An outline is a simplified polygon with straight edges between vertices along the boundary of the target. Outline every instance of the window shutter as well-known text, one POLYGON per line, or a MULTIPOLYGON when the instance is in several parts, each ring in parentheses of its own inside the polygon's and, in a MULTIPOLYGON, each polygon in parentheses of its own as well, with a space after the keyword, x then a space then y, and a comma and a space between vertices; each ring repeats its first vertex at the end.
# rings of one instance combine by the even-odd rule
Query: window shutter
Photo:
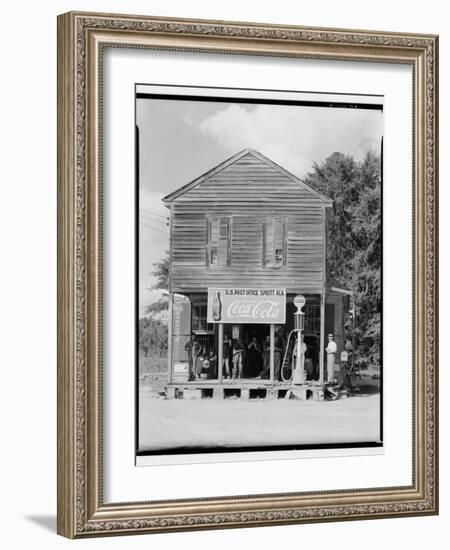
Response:
POLYGON ((263 266, 278 267, 286 265, 285 236, 285 223, 283 218, 267 218, 263 223, 263 266))
POLYGON ((263 226, 264 230, 263 240, 264 254, 264 265, 269 266, 273 265, 273 251, 274 229, 274 224, 273 219, 266 219, 263 226))
POLYGON ((273 262, 275 266, 279 266, 283 265, 284 261, 284 221, 280 218, 276 218, 274 221, 274 227, 273 250, 273 262))
POLYGON ((231 221, 229 217, 211 217, 208 225, 208 264, 224 266, 230 265, 231 249, 231 221))
POLYGON ((230 226, 230 222, 229 218, 220 217, 219 222, 219 231, 218 229, 219 237, 218 251, 219 257, 219 265, 229 265, 229 240, 230 226))
POLYGON ((210 265, 218 265, 219 260, 218 237, 218 219, 213 217, 210 221, 210 233, 209 231, 210 239, 210 254, 209 261, 210 265))

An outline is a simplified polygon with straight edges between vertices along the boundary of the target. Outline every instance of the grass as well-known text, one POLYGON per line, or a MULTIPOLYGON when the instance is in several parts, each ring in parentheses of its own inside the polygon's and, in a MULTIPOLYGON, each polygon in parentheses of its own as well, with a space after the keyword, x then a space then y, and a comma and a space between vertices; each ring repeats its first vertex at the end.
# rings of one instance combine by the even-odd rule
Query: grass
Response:
POLYGON ((168 362, 167 352, 163 356, 158 353, 154 353, 147 356, 143 355, 143 354, 139 356, 139 373, 141 377, 146 374, 163 373, 167 374, 168 362))
POLYGON ((167 353, 161 356, 158 352, 147 356, 141 354, 139 357, 139 378, 140 384, 149 385, 156 392, 162 390, 167 383, 168 377, 167 373, 168 367, 168 360, 167 353))

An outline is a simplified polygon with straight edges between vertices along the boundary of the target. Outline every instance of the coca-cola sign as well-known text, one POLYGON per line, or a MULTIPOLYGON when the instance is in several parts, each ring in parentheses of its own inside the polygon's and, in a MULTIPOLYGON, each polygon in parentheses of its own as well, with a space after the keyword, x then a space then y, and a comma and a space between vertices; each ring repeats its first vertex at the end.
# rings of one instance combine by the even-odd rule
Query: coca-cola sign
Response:
POLYGON ((209 323, 222 323, 273 324, 284 324, 286 313, 286 290, 277 288, 273 289, 237 288, 208 288, 208 310, 207 314, 209 323))

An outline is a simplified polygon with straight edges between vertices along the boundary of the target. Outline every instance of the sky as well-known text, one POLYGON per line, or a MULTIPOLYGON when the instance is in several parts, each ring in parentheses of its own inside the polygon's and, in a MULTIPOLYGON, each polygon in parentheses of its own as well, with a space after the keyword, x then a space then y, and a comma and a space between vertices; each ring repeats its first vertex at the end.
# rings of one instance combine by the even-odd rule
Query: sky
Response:
POLYGON ((136 99, 136 121, 139 128, 140 218, 139 285, 140 314, 146 305, 159 297, 161 292, 150 290, 155 281, 152 275, 153 263, 162 258, 169 247, 168 215, 169 211, 161 202, 162 198, 245 148, 254 148, 302 179, 311 170, 314 162, 320 163, 334 152, 352 155, 357 160, 361 160, 369 150, 379 152, 383 130, 383 113, 379 110, 301 106, 192 101, 184 101, 176 99, 136 99))

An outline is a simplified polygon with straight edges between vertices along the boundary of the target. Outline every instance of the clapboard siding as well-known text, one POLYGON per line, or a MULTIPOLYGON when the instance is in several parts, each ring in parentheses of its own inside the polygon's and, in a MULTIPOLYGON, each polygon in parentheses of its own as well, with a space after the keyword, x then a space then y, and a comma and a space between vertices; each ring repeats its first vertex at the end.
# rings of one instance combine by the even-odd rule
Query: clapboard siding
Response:
POLYGON ((284 208, 261 209, 256 204, 244 214, 236 212, 227 205, 204 211, 199 204, 195 208, 195 213, 179 211, 177 204, 172 207, 173 222, 171 240, 171 289, 179 292, 203 289, 209 286, 234 285, 238 284, 246 286, 277 286, 309 289, 319 292, 324 282, 324 241, 324 218, 322 206, 315 206, 316 213, 309 209, 307 217, 301 211, 297 214, 287 213, 284 208), (207 224, 208 216, 229 215, 231 219, 231 262, 229 266, 207 266, 207 251, 208 237, 207 224), (286 267, 263 267, 263 220, 272 216, 285 218, 287 249, 286 267), (192 216, 195 216, 195 221, 190 225, 192 216), (305 218, 312 220, 309 224, 305 218))
POLYGON ((204 292, 210 286, 228 286, 285 287, 290 292, 320 293, 323 289, 325 268, 324 261, 325 209, 323 197, 300 185, 290 177, 269 163, 248 154, 166 202, 171 211, 171 234, 170 289, 174 292, 204 292), (231 245, 230 264, 223 266, 208 266, 208 219, 216 216, 228 216, 231 221, 231 245), (280 267, 263 266, 263 224, 266 219, 282 218, 284 222, 286 242, 285 249, 285 265, 280 267))
POLYGON ((320 199, 308 190, 299 186, 284 174, 279 172, 276 168, 265 163, 249 154, 243 157, 221 171, 214 174, 197 186, 191 189, 186 193, 177 198, 177 202, 215 202, 229 199, 234 202, 246 201, 250 203, 255 200, 274 201, 284 203, 294 200, 322 204, 320 199))

